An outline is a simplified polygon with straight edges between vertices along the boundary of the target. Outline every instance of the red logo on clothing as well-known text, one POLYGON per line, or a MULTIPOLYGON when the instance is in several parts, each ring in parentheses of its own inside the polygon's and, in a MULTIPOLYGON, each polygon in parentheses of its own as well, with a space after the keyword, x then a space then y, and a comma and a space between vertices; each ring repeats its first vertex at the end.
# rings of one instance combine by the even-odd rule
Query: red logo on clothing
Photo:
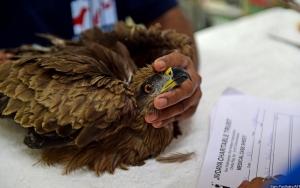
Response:
POLYGON ((107 3, 103 2, 101 2, 101 5, 103 9, 107 9, 110 8, 114 1, 115 0, 109 0, 107 3))
POLYGON ((78 35, 83 31, 96 26, 102 28, 102 29, 111 30, 112 27, 114 23, 118 20, 115 0, 75 0, 71 2, 71 10, 73 22, 73 26, 74 34, 78 35))
POLYGON ((80 25, 82 28, 83 24, 83 20, 84 16, 86 13, 88 9, 87 7, 82 7, 82 9, 80 11, 79 15, 77 17, 73 18, 73 25, 80 25))

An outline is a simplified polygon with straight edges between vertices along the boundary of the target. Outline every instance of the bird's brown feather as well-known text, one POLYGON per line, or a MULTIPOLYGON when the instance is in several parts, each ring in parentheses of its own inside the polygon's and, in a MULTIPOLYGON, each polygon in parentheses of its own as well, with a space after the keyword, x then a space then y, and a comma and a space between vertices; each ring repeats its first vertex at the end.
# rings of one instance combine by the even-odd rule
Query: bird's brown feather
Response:
POLYGON ((104 33, 96 28, 84 32, 81 39, 77 42, 70 41, 47 35, 41 35, 51 40, 54 45, 47 48, 24 46, 10 51, 16 54, 9 62, 0 65, 0 93, 5 94, 1 96, 6 106, 4 111, 2 105, 3 115, 14 115, 14 120, 29 130, 24 141, 30 148, 49 148, 44 151, 42 158, 49 165, 60 163, 67 164, 66 173, 85 166, 99 174, 106 171, 113 173, 116 168, 127 169, 127 165, 136 166, 143 165, 146 158, 159 155, 171 141, 174 135, 174 126, 170 124, 160 129, 154 128, 144 120, 144 114, 149 113, 161 113, 153 107, 153 97, 137 101, 136 96, 138 91, 145 80, 156 73, 152 64, 138 70, 137 66, 141 67, 158 57, 174 51, 178 51, 188 56, 193 57, 193 45, 188 37, 169 30, 163 31, 158 25, 145 29, 134 27, 128 27, 121 21, 115 25, 115 31, 111 33, 104 33))
POLYGON ((179 52, 193 59, 194 51, 194 45, 190 37, 184 34, 180 34, 173 30, 162 30, 160 24, 154 25, 147 29, 140 27, 127 27, 124 23, 120 23, 115 25, 114 29, 118 40, 125 44, 129 51, 133 60, 140 67, 144 67, 144 65, 149 63, 149 61, 153 61, 158 58, 164 55, 174 52, 179 52))
MULTIPOLYGON (((3 78, 0 91, 11 98, 4 113, 8 115, 16 112, 15 120, 25 127, 34 126, 37 132, 41 134, 45 132, 55 130, 58 134, 59 126, 72 125, 74 129, 79 129, 83 127, 91 127, 96 126, 101 129, 107 128, 111 122, 118 120, 120 112, 125 117, 131 117, 135 102, 132 92, 128 91, 128 87, 125 82, 118 79, 118 77, 124 78, 125 73, 121 74, 123 70, 112 70, 107 67, 114 67, 113 62, 121 62, 122 58, 114 52, 109 53, 109 49, 102 47, 100 51, 97 47, 94 52, 89 46, 86 49, 82 48, 81 54, 84 54, 84 50, 91 54, 95 54, 104 49, 106 54, 100 57, 94 58, 84 55, 73 54, 73 49, 64 51, 54 52, 51 57, 49 54, 41 54, 37 57, 27 57, 14 61, 6 63, 0 67, 1 72, 11 72, 7 79, 3 78), (38 109, 36 105, 29 105, 32 103, 38 103, 38 109), (9 65, 13 67, 9 71, 9 65), (124 99, 122 104, 120 98, 124 99), (15 106, 21 106, 16 109, 15 106), (33 119, 35 123, 31 124, 33 119), (42 118, 39 113, 43 114, 42 118), (18 101, 18 105, 14 104, 18 101)), ((127 56, 122 59, 130 59, 127 56)), ((97 44, 93 46, 101 46, 97 44)))
POLYGON ((160 156, 156 157, 156 161, 163 163, 167 163, 182 162, 189 160, 194 154, 194 152, 191 152, 187 153, 175 153, 168 156, 160 156))

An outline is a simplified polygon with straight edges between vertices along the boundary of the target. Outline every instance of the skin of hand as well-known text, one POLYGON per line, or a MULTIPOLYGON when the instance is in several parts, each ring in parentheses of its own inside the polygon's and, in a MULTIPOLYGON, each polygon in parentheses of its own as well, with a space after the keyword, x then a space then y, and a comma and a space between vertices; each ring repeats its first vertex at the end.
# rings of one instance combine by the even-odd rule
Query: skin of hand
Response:
POLYGON ((184 68, 190 75, 192 80, 187 80, 184 82, 177 88, 168 92, 158 95, 154 100, 154 105, 157 109, 161 109, 163 111, 159 115, 153 114, 149 114, 145 115, 145 119, 148 123, 152 123, 153 127, 159 128, 169 123, 174 121, 186 119, 193 115, 197 107, 201 97, 202 93, 200 89, 201 77, 197 72, 191 59, 191 58, 177 52, 169 54, 155 60, 154 67, 156 71, 161 72, 172 66, 176 66, 184 68))
POLYGON ((246 180, 244 180, 238 188, 263 188, 267 186, 271 183, 270 180, 263 181, 264 178, 258 177, 255 178, 250 181, 246 180))
MULTIPOLYGON (((265 179, 261 177, 257 177, 251 180, 252 181, 245 180, 240 184, 238 188, 266 188, 270 187, 270 184, 274 184, 278 182, 277 181, 271 178, 272 179, 267 179, 263 180, 265 179)), ((279 175, 273 176, 277 179, 280 180, 284 178, 286 176, 279 174, 281 175, 279 175)))
MULTIPOLYGON (((169 123, 174 121, 186 119, 192 116, 196 110, 201 97, 202 93, 200 89, 201 77, 197 72, 198 66, 198 58, 197 49, 195 49, 195 55, 192 59, 182 54, 175 52, 159 58, 154 61, 154 67, 156 71, 161 72, 172 66, 176 66, 184 68, 191 76, 192 80, 188 80, 183 83, 176 89, 162 94, 158 96, 154 99, 154 106, 158 109, 162 110, 162 114, 161 112, 160 115, 149 114, 145 115, 145 119, 148 123, 152 123, 153 127, 159 128, 169 123)), ((161 16, 145 25, 148 27, 157 23, 161 24, 163 29, 173 29, 180 33, 183 33, 189 36, 194 42, 194 30, 192 26, 188 20, 181 11, 179 7, 174 7, 165 13, 161 16)))
POLYGON ((13 54, 2 52, 4 51, 0 50, 0 64, 4 63, 8 61, 10 61, 6 59, 8 58, 12 56, 13 56, 13 54))

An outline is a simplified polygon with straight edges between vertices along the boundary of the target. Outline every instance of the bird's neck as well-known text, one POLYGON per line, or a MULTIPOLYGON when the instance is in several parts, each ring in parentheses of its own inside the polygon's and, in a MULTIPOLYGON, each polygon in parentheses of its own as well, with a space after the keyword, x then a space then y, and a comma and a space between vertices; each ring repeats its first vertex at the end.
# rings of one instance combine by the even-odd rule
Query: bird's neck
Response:
POLYGON ((133 128, 140 133, 140 140, 141 138, 143 143, 148 149, 152 156, 156 156, 164 150, 166 146, 170 143, 173 137, 174 133, 173 125, 168 125, 161 128, 154 128, 151 124, 146 122, 144 118, 144 115, 139 115, 136 119, 136 123, 135 121, 134 125, 137 125, 133 128))

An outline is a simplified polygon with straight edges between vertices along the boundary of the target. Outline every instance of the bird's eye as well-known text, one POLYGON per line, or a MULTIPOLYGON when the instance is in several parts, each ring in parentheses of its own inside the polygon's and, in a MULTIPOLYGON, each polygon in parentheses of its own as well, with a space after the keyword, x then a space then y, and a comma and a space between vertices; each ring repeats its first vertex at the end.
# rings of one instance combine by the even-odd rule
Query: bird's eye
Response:
POLYGON ((152 84, 146 84, 144 88, 144 91, 149 94, 150 93, 151 93, 154 87, 152 84))

